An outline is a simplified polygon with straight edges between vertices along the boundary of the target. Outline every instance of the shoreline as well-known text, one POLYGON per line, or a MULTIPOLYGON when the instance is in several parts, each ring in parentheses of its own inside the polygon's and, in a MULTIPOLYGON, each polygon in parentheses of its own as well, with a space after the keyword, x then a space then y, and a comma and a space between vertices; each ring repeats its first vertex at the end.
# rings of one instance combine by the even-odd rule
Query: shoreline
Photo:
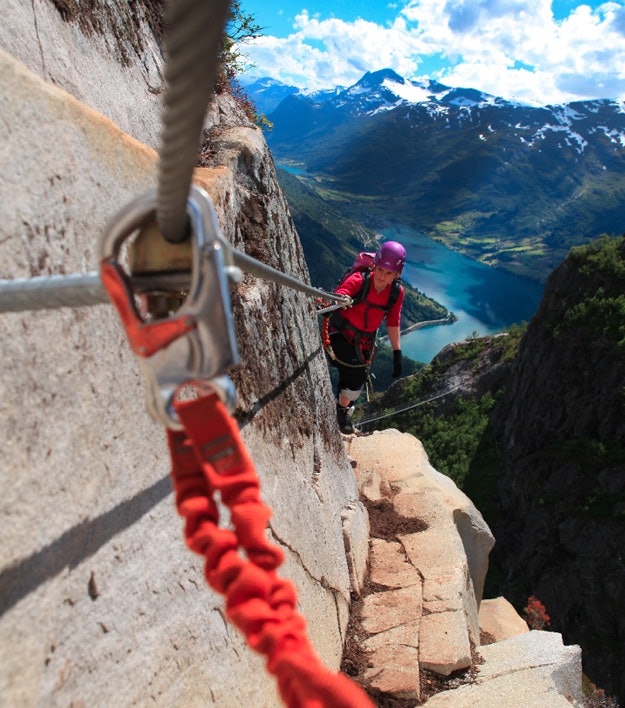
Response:
MULTIPOLYGON (((451 324, 457 321, 457 317, 452 312, 448 311, 447 315, 443 318, 418 322, 400 330, 400 336, 401 336, 425 327, 432 326, 451 324)), ((386 335, 380 338, 380 341, 384 342, 388 341, 388 336, 386 335)))
POLYGON ((400 335, 408 334, 409 333, 428 326, 451 324, 457 321, 456 317, 452 312, 448 312, 448 314, 443 318, 433 320, 423 321, 413 324, 406 328, 400 331, 400 335))

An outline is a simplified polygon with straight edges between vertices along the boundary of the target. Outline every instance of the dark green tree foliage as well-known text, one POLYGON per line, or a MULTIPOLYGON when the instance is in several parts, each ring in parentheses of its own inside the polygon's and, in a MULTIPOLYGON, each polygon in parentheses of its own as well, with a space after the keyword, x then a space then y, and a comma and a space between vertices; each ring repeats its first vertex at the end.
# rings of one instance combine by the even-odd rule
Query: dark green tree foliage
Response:
POLYGON ((563 293, 563 297, 556 304, 549 320, 549 326, 556 337, 564 336, 567 332, 574 331, 591 341, 607 342, 625 350, 625 237, 615 238, 605 235, 585 246, 576 247, 570 250, 569 258, 579 269, 579 290, 586 295, 580 299, 577 293, 563 293))
POLYGON ((490 415, 494 406, 495 401, 492 394, 488 393, 479 398, 458 398, 451 412, 443 417, 431 414, 421 415, 419 422, 419 437, 426 447, 431 464, 439 471, 453 479, 459 487, 463 489, 463 484, 487 427, 490 415))
POLYGON ((226 87, 231 87, 235 78, 249 67, 247 60, 242 51, 242 47, 251 40, 261 36, 263 29, 251 14, 244 12, 241 8, 241 3, 237 0, 232 0, 230 4, 226 28, 219 54, 220 71, 216 82, 218 90, 226 87))

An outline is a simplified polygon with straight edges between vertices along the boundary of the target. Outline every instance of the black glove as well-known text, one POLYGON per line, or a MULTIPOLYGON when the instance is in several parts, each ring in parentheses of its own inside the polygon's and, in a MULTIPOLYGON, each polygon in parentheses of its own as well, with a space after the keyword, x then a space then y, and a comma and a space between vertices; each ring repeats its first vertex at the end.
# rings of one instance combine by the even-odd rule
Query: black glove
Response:
POLYGON ((402 359, 401 350, 393 350, 393 370, 392 377, 395 378, 400 377, 402 373, 402 359))

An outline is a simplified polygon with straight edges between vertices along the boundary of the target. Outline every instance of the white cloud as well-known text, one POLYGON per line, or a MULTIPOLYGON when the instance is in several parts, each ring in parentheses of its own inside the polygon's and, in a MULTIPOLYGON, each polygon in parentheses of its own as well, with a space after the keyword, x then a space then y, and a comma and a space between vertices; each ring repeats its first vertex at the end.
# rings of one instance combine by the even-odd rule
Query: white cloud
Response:
POLYGON ((350 23, 337 18, 321 19, 304 11, 296 17, 293 32, 288 38, 262 37, 243 49, 256 66, 255 74, 270 76, 298 87, 314 89, 354 84, 367 71, 391 68, 409 80, 423 74, 422 64, 430 57, 444 57, 448 64, 429 75, 443 84, 476 88, 506 98, 535 103, 561 103, 578 99, 605 98, 625 99, 625 8, 621 2, 607 2, 594 9, 587 5, 579 5, 561 22, 554 21, 550 0, 413 0, 403 4, 392 24, 383 26, 360 19, 350 23))
POLYGON ((320 21, 304 11, 295 18, 294 32, 288 38, 262 37, 242 49, 258 67, 256 73, 266 74, 297 86, 314 89, 353 84, 368 70, 391 67, 401 74, 406 76, 414 74, 419 62, 418 56, 414 56, 414 45, 401 20, 392 29, 359 19, 351 23, 335 18, 320 21))

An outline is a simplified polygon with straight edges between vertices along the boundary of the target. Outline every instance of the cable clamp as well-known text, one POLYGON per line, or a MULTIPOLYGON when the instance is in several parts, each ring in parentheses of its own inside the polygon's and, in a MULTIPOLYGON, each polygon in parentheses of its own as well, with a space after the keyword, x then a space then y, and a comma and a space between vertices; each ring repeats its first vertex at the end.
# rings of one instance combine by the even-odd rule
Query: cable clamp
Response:
POLYGON ((240 363, 229 293, 229 278, 240 280, 240 270, 232 265, 232 248, 221 233, 213 206, 207 193, 193 184, 186 204, 189 227, 189 241, 181 247, 189 256, 173 266, 178 284, 182 262, 188 270, 188 287, 181 291, 179 285, 165 298, 162 293, 138 292, 132 284, 142 277, 132 271, 133 242, 141 240, 142 233, 149 231, 153 241, 156 221, 157 194, 154 190, 136 199, 124 208, 109 222, 100 240, 100 273, 102 282, 119 314, 131 347, 139 359, 147 385, 147 408, 154 420, 173 430, 183 429, 173 405, 175 396, 186 386, 209 386, 216 390, 229 410, 233 410, 235 402, 235 387, 225 373, 229 368, 240 363), (154 301, 160 302, 160 308, 154 308, 154 301))

